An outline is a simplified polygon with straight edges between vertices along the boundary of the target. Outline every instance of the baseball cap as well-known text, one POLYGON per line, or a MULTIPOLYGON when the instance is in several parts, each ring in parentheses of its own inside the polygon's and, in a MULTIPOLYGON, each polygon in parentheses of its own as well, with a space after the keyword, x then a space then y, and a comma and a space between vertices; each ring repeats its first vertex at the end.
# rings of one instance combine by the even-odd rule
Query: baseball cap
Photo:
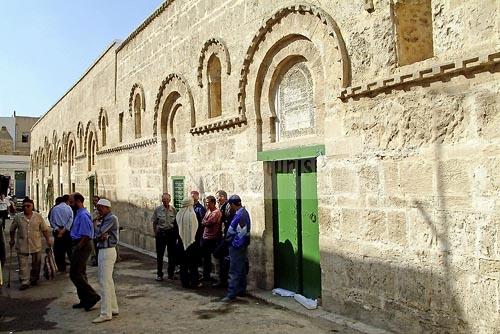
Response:
POLYGON ((228 200, 229 203, 232 204, 238 205, 241 204, 241 198, 237 195, 232 195, 228 200))

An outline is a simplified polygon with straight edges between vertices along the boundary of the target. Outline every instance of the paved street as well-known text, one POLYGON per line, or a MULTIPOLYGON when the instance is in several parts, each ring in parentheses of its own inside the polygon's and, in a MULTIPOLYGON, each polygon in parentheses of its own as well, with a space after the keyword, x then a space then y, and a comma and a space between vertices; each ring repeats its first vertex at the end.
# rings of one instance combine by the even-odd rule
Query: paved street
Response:
MULTIPOLYGON (((14 278, 11 288, 2 287, 0 299, 0 332, 12 332, 19 333, 36 332, 65 333, 72 332, 105 333, 190 333, 201 330, 206 333, 359 333, 352 330, 313 319, 251 297, 242 298, 233 304, 223 304, 218 301, 225 291, 211 288, 201 288, 197 290, 182 289, 179 281, 154 282, 155 259, 122 247, 120 249, 122 261, 116 264, 115 277, 120 314, 111 321, 96 325, 90 322, 98 315, 98 308, 89 312, 71 309, 71 305, 77 301, 76 292, 67 274, 57 276, 54 281, 48 281, 42 278, 39 286, 23 291, 18 290, 17 272, 12 273, 14 278)), ((92 285, 97 288, 96 267, 88 267, 88 275, 92 285)), ((4 280, 8 271, 4 270, 4 280)))

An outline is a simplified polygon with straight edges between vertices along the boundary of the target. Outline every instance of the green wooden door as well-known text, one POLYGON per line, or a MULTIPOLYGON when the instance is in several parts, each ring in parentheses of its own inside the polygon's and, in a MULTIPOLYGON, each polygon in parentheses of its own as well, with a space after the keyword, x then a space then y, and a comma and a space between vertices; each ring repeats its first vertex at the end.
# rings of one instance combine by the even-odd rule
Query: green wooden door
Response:
POLYGON ((276 286, 300 293, 309 298, 318 298, 321 293, 321 274, 320 263, 317 187, 316 159, 311 159, 282 161, 275 162, 275 199, 274 220, 275 232, 275 251, 276 286))
POLYGON ((289 164, 285 163, 277 162, 275 166, 276 170, 275 178, 276 182, 275 189, 276 193, 275 200, 275 216, 277 219, 275 222, 275 227, 276 267, 276 286, 293 291, 299 291, 299 262, 297 211, 296 188, 296 183, 297 173, 294 162, 289 164))
POLYGON ((318 208, 317 191, 317 184, 316 159, 308 159, 306 160, 301 160, 299 177, 300 179, 300 191, 299 198, 301 219, 302 267, 302 277, 303 295, 310 298, 318 298, 321 294, 321 274, 320 263, 319 240, 318 208))

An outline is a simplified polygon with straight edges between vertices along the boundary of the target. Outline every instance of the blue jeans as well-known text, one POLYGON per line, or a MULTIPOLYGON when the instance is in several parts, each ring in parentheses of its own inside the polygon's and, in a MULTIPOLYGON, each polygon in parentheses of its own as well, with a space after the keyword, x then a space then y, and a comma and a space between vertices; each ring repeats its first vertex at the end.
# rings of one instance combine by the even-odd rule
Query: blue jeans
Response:
POLYGON ((246 271, 246 267, 245 267, 247 256, 247 247, 236 248, 229 246, 230 267, 229 268, 229 281, 227 297, 234 299, 239 294, 246 293, 247 282, 246 271))

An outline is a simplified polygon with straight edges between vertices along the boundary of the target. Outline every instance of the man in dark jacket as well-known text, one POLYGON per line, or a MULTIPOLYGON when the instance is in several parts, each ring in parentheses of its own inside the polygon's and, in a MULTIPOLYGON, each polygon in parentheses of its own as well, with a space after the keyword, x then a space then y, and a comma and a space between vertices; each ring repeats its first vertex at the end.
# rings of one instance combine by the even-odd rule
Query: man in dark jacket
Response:
POLYGON ((247 261, 247 249, 250 242, 250 232, 251 224, 248 211, 241 205, 241 198, 237 195, 232 195, 229 199, 230 206, 235 215, 231 222, 227 232, 226 240, 229 245, 230 268, 229 269, 229 282, 227 295, 220 301, 225 302, 230 302, 236 299, 237 296, 244 296, 246 293, 247 282, 245 265, 247 261))

